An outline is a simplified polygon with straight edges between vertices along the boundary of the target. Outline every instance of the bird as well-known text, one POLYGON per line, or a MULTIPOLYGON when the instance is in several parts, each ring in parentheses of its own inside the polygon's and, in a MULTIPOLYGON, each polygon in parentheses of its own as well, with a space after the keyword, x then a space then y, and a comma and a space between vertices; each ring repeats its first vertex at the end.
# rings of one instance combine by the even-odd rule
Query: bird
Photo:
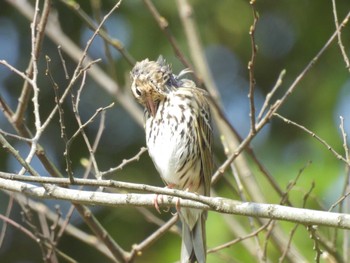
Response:
MULTIPOLYGON (((190 71, 185 69, 177 75, 173 74, 171 65, 160 55, 156 61, 145 59, 136 63, 130 73, 131 79, 131 91, 137 102, 145 108, 144 115, 144 125, 148 152, 154 164, 162 179, 169 188, 184 190, 206 196, 210 196, 210 186, 213 169, 212 146, 213 128, 212 130, 209 96, 205 90, 197 87, 194 81, 183 77, 190 71)), ((181 263, 193 262, 206 263, 206 237, 205 224, 207 217, 207 211, 191 208, 179 207, 178 210, 182 224, 181 263)))

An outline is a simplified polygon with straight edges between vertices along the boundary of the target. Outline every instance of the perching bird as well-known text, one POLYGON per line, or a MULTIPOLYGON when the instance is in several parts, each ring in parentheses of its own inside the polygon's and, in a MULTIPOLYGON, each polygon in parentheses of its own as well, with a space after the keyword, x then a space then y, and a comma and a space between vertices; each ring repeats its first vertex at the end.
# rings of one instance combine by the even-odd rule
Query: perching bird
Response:
MULTIPOLYGON (((210 111, 206 92, 196 87, 193 81, 181 77, 181 73, 177 76, 173 74, 171 68, 161 56, 155 62, 147 59, 137 63, 130 73, 132 82, 131 89, 134 96, 139 103, 145 107, 145 125, 146 141, 149 153, 164 182, 170 187, 209 196, 212 171, 212 132, 210 111)), ((181 263, 194 262, 206 263, 206 243, 205 224, 207 212, 198 209, 180 208, 179 212, 182 223, 182 234, 181 263)))

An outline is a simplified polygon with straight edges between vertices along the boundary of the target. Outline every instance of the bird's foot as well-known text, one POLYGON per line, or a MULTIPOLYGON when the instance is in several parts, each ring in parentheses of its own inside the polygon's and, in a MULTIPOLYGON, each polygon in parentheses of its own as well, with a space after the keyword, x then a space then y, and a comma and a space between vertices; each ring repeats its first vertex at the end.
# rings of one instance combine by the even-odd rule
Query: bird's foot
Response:
MULTIPOLYGON (((154 200, 154 206, 158 213, 161 214, 160 208, 159 207, 158 200, 159 196, 161 198, 161 202, 163 202, 163 199, 164 195, 160 194, 156 194, 154 200)), ((164 187, 170 189, 174 188, 175 185, 174 184, 170 184, 164 187)), ((163 210, 163 212, 168 212, 170 210, 170 206, 169 208, 163 210)))

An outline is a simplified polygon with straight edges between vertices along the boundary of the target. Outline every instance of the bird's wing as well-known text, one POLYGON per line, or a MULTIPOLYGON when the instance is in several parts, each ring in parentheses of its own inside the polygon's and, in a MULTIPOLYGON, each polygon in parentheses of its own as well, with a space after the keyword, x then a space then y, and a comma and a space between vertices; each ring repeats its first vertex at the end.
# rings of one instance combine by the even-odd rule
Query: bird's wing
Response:
POLYGON ((195 92, 194 90, 196 100, 198 104, 198 113, 197 117, 196 126, 197 135, 199 139, 199 146, 201 158, 202 173, 204 185, 204 195, 210 196, 210 190, 211 180, 213 169, 212 146, 213 138, 213 133, 211 124, 211 120, 209 104, 204 92, 198 88, 195 92))

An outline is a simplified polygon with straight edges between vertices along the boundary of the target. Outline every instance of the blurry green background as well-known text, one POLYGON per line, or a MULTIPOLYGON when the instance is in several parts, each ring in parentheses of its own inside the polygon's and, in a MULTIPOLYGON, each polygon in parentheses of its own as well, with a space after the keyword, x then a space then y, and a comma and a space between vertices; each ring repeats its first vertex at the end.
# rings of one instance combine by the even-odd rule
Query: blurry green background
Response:
MULTIPOLYGON (((266 94, 270 91, 282 69, 288 70, 275 99, 283 93, 323 46, 335 30, 331 1, 307 0, 289 1, 285 0, 275 1, 257 1, 256 8, 260 15, 256 30, 256 39, 258 50, 255 71, 257 86, 255 98, 258 112, 266 94)), ((249 102, 247 97, 249 86, 247 65, 251 55, 251 44, 248 32, 253 20, 252 11, 248 1, 238 0, 203 1, 191 0, 197 25, 214 80, 219 90, 227 118, 243 138, 249 131, 249 102)), ((327 149, 305 132, 275 119, 257 136, 252 145, 260 160, 267 168, 283 189, 298 173, 301 168, 311 161, 291 195, 295 205, 301 207, 303 195, 309 190, 313 181, 316 185, 307 207, 321 209, 318 202, 322 202, 326 210, 340 197, 345 177, 345 167, 327 149)), ((341 114, 344 118, 346 130, 350 135, 350 78, 338 45, 336 40, 306 76, 281 110, 281 114, 313 131, 327 141, 337 152, 344 154, 339 127, 341 114)), ((156 59, 161 53, 173 66, 174 72, 178 73, 183 67, 175 55, 168 41, 141 0, 128 1, 124 0, 120 7, 107 21, 105 25, 110 35, 120 40, 137 61, 145 58, 156 59)), ((133 157, 145 143, 143 130, 118 104, 107 112, 106 129, 96 155, 100 170, 107 170, 118 165, 123 159, 133 157)), ((0 57, 21 70, 25 70, 30 59, 30 23, 21 14, 5 1, 0 4, 0 57)), ((157 227, 147 224, 141 214, 132 208, 113 209, 100 207, 93 210, 118 243, 128 250, 133 243, 141 241, 157 227)), ((54 105, 54 94, 51 83, 45 75, 45 65, 44 55, 50 56, 52 73, 62 92, 67 85, 55 45, 46 37, 39 62, 41 113, 45 118, 54 105)), ((16 229, 9 227, 4 244, 0 248, 0 262, 38 262, 42 261, 39 247, 16 229)), ((57 11, 60 24, 65 33, 83 48, 92 33, 76 14, 59 1, 53 1, 53 8, 57 11)), ((103 51, 103 42, 97 37, 88 53, 93 59, 102 58, 100 65, 123 87, 128 88, 128 73, 132 67, 116 51, 112 50, 114 71, 103 51)), ((136 262, 174 262, 179 258, 180 237, 169 233, 147 250, 136 262)), ((163 185, 148 156, 144 154, 139 162, 133 163, 118 173, 113 179, 161 186, 163 185)), ((57 115, 40 140, 47 154, 64 174, 65 162, 63 157, 64 145, 60 135, 59 121, 57 115)), ((152 1, 169 23, 169 27, 186 57, 191 58, 175 1, 152 1)), ((99 107, 107 106, 114 100, 99 88, 92 80, 88 79, 81 101, 80 112, 83 120, 87 120, 99 107)), ((0 70, 0 96, 15 110, 23 80, 1 65, 0 70)), ((64 237, 58 247, 80 262, 108 262, 107 258, 102 259, 97 252, 72 238, 64 237)), ((234 238, 226 228, 220 215, 210 212, 207 226, 208 246, 213 247, 234 238)), ((242 262, 254 262, 254 258, 239 244, 214 255, 209 255, 208 262, 229 262, 234 258, 242 262)), ((89 156, 84 142, 80 136, 74 143, 71 152, 75 177, 82 176, 83 170, 79 161, 89 156)), ((299 227, 294 242, 311 262, 314 256, 313 245, 304 228, 299 227)), ((4 151, 0 149, 0 170, 11 172, 19 171, 20 165, 4 151)), ((65 105, 65 116, 68 135, 72 135, 77 128, 69 98, 65 105)), ((256 175, 268 202, 278 203, 280 199, 257 171, 256 175)), ((339 21, 350 11, 350 1, 337 1, 339 21)), ((341 32, 346 51, 350 54, 350 31, 348 26, 341 32)), ((224 161, 220 140, 216 138, 217 166, 224 161)), ((219 193, 230 198, 239 198, 219 183, 216 188, 219 193)), ((28 146, 15 140, 10 140, 23 156, 28 152, 28 146)), ((86 129, 91 140, 95 137, 98 126, 97 120, 86 129)), ((91 3, 97 1, 78 1, 84 11, 92 16, 91 3)), ((0 128, 13 133, 12 127, 0 113, 0 128)), ((7 195, 0 193, 0 213, 4 213, 7 203, 7 195)), ((20 207, 15 206, 10 217, 21 223, 20 207)), ((102 1, 102 13, 107 13, 116 1, 102 1)), ((47 205, 59 204, 62 212, 66 212, 70 204, 48 200, 47 205)), ((26 114, 27 123, 34 130, 32 108, 26 114)), ((70 76, 76 64, 65 56, 70 76)), ((32 164, 38 171, 47 175, 37 160, 32 164)), ((78 225, 83 222, 76 213, 72 221, 78 225)), ((244 226, 248 224, 247 217, 238 217, 244 226)), ((287 231, 294 225, 283 223, 287 231)), ((170 217, 170 213, 160 215, 165 219, 170 217)), ((275 250, 271 249, 270 255, 274 256, 275 250)), ((252 169, 257 170, 253 164, 252 169)))

